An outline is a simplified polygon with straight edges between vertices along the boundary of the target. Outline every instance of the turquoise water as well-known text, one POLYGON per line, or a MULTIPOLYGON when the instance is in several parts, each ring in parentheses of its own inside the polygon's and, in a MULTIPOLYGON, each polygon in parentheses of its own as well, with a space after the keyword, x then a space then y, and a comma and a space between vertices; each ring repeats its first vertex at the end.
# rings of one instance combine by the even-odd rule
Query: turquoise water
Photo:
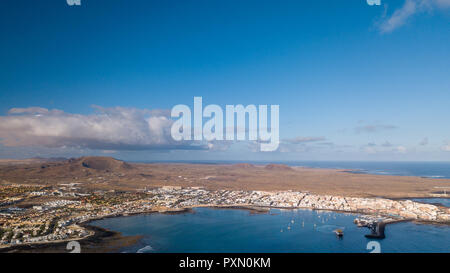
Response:
MULTIPOLYGON (((138 244, 122 249, 121 252, 248 252, 370 252, 366 245, 371 241, 363 236, 370 231, 365 228, 357 228, 353 221, 357 214, 351 214, 306 210, 284 210, 272 209, 269 213, 259 214, 252 214, 249 210, 229 209, 197 208, 193 212, 176 214, 162 214, 158 213, 105 219, 92 222, 94 225, 121 232, 125 235, 142 235, 143 237, 138 244), (344 237, 340 240, 333 232, 337 227, 344 230, 344 237)), ((427 225, 405 222, 388 225, 386 229, 386 239, 380 240, 381 252, 450 252, 450 226, 443 226, 427 225)))

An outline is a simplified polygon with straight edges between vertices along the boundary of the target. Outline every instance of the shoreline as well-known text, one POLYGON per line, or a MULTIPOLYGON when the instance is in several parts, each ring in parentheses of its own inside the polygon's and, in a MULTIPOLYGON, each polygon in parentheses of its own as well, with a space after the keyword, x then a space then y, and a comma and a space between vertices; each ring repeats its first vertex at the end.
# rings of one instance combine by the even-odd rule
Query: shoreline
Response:
MULTIPOLYGON (((296 209, 317 210, 364 215, 374 215, 383 219, 405 220, 434 225, 450 225, 450 208, 438 202, 450 198, 433 189, 449 185, 450 181, 430 182, 442 179, 430 178, 422 178, 394 175, 387 179, 383 174, 351 173, 354 169, 333 169, 322 167, 288 166, 284 165, 221 164, 213 165, 177 163, 135 163, 129 168, 107 171, 85 170, 85 165, 75 166, 78 161, 49 164, 43 172, 39 166, 30 166, 25 169, 3 169, 3 176, 8 176, 8 170, 26 173, 36 168, 40 175, 33 174, 32 178, 22 180, 22 184, 2 179, 3 183, 8 182, 10 187, 31 187, 42 179, 51 178, 63 178, 54 174, 60 173, 65 176, 81 175, 78 177, 68 177, 64 184, 58 181, 47 181, 46 190, 38 189, 48 195, 54 191, 63 196, 70 196, 80 191, 93 196, 108 204, 108 198, 119 198, 117 205, 106 206, 86 207, 77 199, 61 200, 62 204, 55 204, 55 208, 68 206, 83 211, 78 215, 65 215, 72 222, 63 226, 68 227, 56 237, 43 238, 39 241, 21 240, 0 246, 0 251, 29 246, 62 244, 72 241, 88 242, 96 238, 112 236, 121 237, 116 233, 111 234, 99 227, 89 225, 94 221, 107 218, 152 213, 185 213, 195 208, 204 207, 223 209, 242 209, 249 210, 253 213, 264 213, 272 209, 296 209), (69 225, 81 227, 81 231, 75 229, 77 233, 66 232, 69 225), (127 195, 136 192, 142 194, 136 199, 127 200, 127 195), (421 202, 413 199, 433 198, 437 202, 421 202), (89 175, 82 176, 83 171, 91 171, 89 175), (101 199, 106 192, 109 196, 101 199), (69 171, 74 167, 77 171, 69 171)), ((127 164, 111 159, 104 159, 88 158, 116 164, 127 164)), ((35 196, 29 193, 25 202, 31 202, 35 196)))
MULTIPOLYGON (((337 213, 352 214, 356 216, 371 216, 375 215, 362 212, 354 211, 348 211, 324 209, 298 208, 272 207, 234 205, 201 205, 178 209, 156 210, 141 212, 110 215, 97 218, 78 223, 78 225, 88 230, 91 234, 79 239, 70 239, 52 242, 41 242, 0 248, 0 253, 14 253, 22 251, 25 252, 71 253, 66 248, 68 242, 72 241, 76 241, 84 244, 81 252, 90 253, 107 253, 119 250, 124 247, 132 245, 138 242, 142 237, 142 235, 134 236, 124 236, 121 232, 107 229, 96 225, 92 225, 92 222, 104 219, 144 215, 157 213, 166 214, 174 214, 193 213, 194 209, 198 208, 223 209, 246 210, 253 214, 260 214, 269 213, 271 209, 286 210, 300 210, 325 211, 337 213), (126 242, 127 244, 117 245, 117 242, 126 242)), ((386 225, 396 224, 406 222, 411 222, 417 224, 441 226, 445 226, 450 227, 450 222, 440 222, 412 219, 390 219, 380 222, 386 225)))
POLYGON ((78 224, 92 233, 84 238, 76 239, 69 239, 56 242, 41 242, 0 248, 0 253, 70 253, 72 249, 66 249, 67 244, 72 241, 78 241, 82 247, 80 253, 109 253, 120 250, 122 248, 137 243, 142 236, 125 236, 120 232, 107 229, 86 223, 84 224, 78 224))

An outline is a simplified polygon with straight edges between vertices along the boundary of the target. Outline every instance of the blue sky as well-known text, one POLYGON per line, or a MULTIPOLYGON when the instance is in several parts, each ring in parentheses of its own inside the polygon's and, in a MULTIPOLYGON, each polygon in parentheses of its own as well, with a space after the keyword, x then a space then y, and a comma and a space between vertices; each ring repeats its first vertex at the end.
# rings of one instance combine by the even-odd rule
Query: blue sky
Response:
POLYGON ((68 6, 64 0, 44 1, 7 0, 0 3, 0 157, 59 156, 77 156, 87 154, 106 154, 130 160, 191 160, 195 159, 242 160, 450 160, 450 129, 448 125, 450 94, 450 0, 431 0, 381 1, 381 6, 370 6, 363 0, 341 1, 238 1, 200 0, 165 1, 81 0, 81 6, 68 6), (255 152, 250 142, 216 143, 217 150, 174 149, 158 130, 167 126, 167 122, 154 116, 151 125, 158 129, 149 133, 141 128, 143 120, 155 114, 145 110, 167 110, 178 104, 193 105, 193 96, 202 96, 204 104, 234 104, 280 104, 280 135, 282 142, 278 151, 269 153, 255 152), (105 135, 99 136, 88 130, 100 124, 105 135))

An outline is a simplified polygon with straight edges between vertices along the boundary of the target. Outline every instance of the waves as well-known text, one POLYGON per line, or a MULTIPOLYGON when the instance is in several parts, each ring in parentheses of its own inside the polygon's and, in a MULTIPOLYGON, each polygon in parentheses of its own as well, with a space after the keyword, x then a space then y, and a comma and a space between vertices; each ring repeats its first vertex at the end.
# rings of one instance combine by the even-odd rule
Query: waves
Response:
POLYGON ((393 176, 412 176, 433 179, 450 179, 450 162, 303 162, 298 164, 305 167, 341 169, 347 170, 345 172, 356 174, 390 175, 393 176))

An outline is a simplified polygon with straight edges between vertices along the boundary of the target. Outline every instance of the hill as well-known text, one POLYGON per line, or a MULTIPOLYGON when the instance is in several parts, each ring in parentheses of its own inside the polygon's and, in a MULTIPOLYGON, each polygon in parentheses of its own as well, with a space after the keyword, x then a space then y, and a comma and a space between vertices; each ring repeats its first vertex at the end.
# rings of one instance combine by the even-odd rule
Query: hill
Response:
POLYGON ((293 170, 292 168, 286 165, 282 164, 269 164, 265 166, 264 169, 269 170, 273 170, 288 171, 293 170))
POLYGON ((93 169, 93 170, 102 171, 112 172, 123 171, 129 170, 133 168, 131 165, 123 161, 118 160, 111 157, 83 157, 76 159, 68 159, 68 163, 72 168, 75 167, 93 169))
POLYGON ((251 169, 256 167, 252 164, 248 163, 240 163, 238 164, 231 165, 235 168, 240 169, 251 169))

